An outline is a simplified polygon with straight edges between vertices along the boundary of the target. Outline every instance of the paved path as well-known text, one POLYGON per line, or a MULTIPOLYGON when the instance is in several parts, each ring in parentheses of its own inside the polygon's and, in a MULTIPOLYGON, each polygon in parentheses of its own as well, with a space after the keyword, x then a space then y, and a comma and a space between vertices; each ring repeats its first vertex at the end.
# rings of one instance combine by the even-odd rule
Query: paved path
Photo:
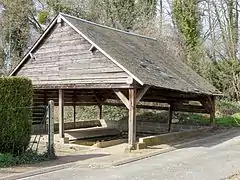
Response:
POLYGON ((220 180, 240 170, 240 128, 238 131, 234 131, 230 134, 225 135, 218 137, 212 137, 196 141, 183 148, 167 153, 143 160, 117 167, 105 169, 95 169, 75 167, 49 173, 27 178, 24 180, 58 180, 62 179, 67 180, 112 180, 119 179, 126 180, 220 180))

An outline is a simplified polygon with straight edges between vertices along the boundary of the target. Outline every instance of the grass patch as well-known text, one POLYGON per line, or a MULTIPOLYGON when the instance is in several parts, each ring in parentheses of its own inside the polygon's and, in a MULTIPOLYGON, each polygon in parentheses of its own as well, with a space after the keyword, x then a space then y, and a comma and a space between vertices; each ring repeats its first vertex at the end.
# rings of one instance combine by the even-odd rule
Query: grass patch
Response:
POLYGON ((0 168, 9 167, 17 165, 28 164, 34 164, 39 163, 45 161, 51 160, 57 158, 54 156, 49 156, 48 153, 46 153, 40 154, 34 151, 30 150, 29 150, 24 153, 18 156, 14 156, 11 154, 1 154, 0 152, 0 168))
POLYGON ((240 119, 230 116, 224 116, 226 117, 222 117, 216 118, 216 125, 220 126, 229 127, 239 127, 240 119))
MULTIPOLYGON (((203 115, 197 114, 182 114, 179 119, 180 119, 180 124, 186 124, 203 125, 208 125, 210 124, 210 120, 209 117, 203 115)), ((240 113, 237 113, 231 116, 229 114, 228 116, 216 117, 216 124, 217 126, 232 127, 239 127, 240 125, 240 113)))

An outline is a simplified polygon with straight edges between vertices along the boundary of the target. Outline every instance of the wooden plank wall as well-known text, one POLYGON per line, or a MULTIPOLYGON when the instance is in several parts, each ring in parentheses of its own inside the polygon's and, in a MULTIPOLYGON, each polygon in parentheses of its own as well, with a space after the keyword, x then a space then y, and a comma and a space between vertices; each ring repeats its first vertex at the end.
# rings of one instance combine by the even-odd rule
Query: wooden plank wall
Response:
POLYGON ((37 49, 33 54, 33 58, 29 59, 29 60, 20 70, 17 74, 19 76, 24 76, 30 78, 33 82, 34 85, 43 84, 73 84, 96 83, 114 83, 112 84, 128 83, 129 75, 98 51, 92 53, 89 49, 91 48, 91 44, 82 37, 74 30, 69 26, 65 24, 61 25, 57 24, 53 30, 37 49))

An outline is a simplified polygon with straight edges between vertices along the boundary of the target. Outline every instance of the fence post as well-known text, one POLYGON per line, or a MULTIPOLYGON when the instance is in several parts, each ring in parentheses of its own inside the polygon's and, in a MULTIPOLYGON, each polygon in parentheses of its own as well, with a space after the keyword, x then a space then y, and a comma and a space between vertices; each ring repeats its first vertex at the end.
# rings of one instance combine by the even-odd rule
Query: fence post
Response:
POLYGON ((55 151, 54 153, 54 101, 50 100, 48 103, 48 152, 50 156, 54 155, 55 151))

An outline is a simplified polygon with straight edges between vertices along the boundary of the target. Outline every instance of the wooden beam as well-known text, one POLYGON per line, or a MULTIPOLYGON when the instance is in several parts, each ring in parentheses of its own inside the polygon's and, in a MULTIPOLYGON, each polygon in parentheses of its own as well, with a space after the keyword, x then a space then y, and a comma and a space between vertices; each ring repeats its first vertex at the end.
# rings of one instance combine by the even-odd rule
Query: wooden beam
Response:
POLYGON ((209 113, 213 110, 211 110, 211 106, 209 100, 208 99, 204 99, 200 101, 200 102, 204 108, 205 108, 208 113, 209 113))
POLYGON ((129 89, 129 119, 128 136, 128 144, 130 145, 129 148, 131 150, 135 148, 136 142, 136 89, 129 89))
POLYGON ((137 105, 138 103, 142 98, 147 91, 150 87, 151 86, 146 85, 148 86, 145 86, 137 93, 136 100, 137 105))
POLYGON ((208 111, 206 109, 205 110, 203 106, 189 105, 184 105, 180 103, 174 103, 173 106, 173 111, 177 111, 188 112, 203 113, 208 113, 208 111))
POLYGON ((215 110, 216 112, 215 107, 215 103, 216 97, 214 96, 209 96, 204 100, 200 101, 203 106, 207 111, 210 115, 210 124, 214 126, 215 126, 216 122, 215 121, 215 110))
POLYGON ((115 83, 95 83, 97 84, 91 83, 73 84, 37 84, 33 83, 34 90, 35 89, 107 89, 124 88, 133 88, 133 86, 129 84, 121 83, 113 84, 115 83))
MULTIPOLYGON (((137 108, 143 109, 147 109, 160 110, 166 110, 166 111, 170 108, 166 107, 157 106, 143 105, 136 105, 137 108)), ((107 102, 103 103, 104 105, 115 106, 124 106, 124 104, 120 103, 112 103, 107 102)))
POLYGON ((48 104, 47 97, 47 93, 45 89, 44 92, 44 105, 47 105, 48 104))
POLYGON ((64 91, 61 89, 59 89, 59 134, 60 138, 64 138, 64 91))
POLYGON ((130 102, 129 101, 123 93, 118 89, 113 89, 114 92, 118 97, 124 104, 129 110, 130 108, 130 102))
POLYGON ((99 109, 99 119, 102 119, 103 117, 103 115, 102 104, 100 104, 98 105, 99 109))
POLYGON ((74 129, 76 126, 76 90, 74 90, 73 95, 73 117, 74 125, 74 129))
POLYGON ((171 132, 172 116, 173 114, 173 106, 171 103, 169 108, 168 115, 168 132, 171 132))
POLYGON ((76 128, 76 104, 74 102, 73 107, 73 118, 74 124, 74 128, 76 128))

